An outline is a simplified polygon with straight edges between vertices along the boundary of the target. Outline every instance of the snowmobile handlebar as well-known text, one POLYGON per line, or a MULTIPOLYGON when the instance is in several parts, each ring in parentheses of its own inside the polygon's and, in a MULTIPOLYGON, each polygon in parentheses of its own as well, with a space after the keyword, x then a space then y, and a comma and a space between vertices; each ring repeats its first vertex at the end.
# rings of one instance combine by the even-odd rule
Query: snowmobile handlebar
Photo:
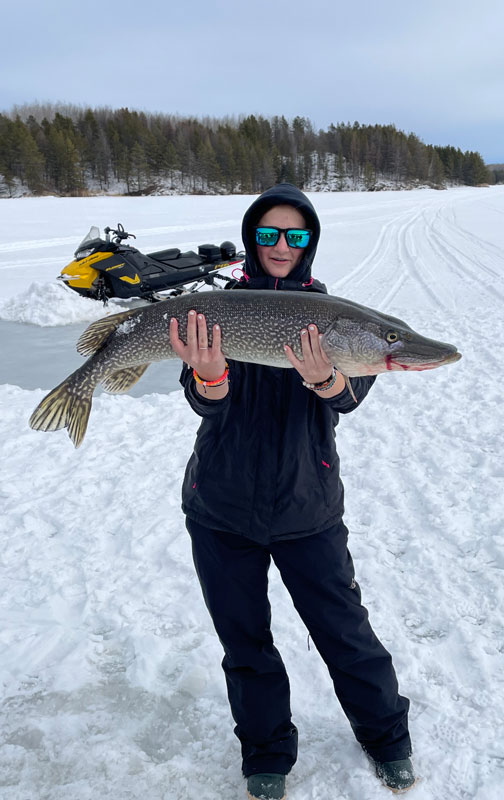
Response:
POLYGON ((108 226, 104 228, 104 232, 106 235, 106 240, 108 243, 111 239, 109 234, 114 234, 114 238, 111 240, 116 244, 120 244, 124 240, 130 238, 136 239, 136 236, 127 232, 121 223, 118 222, 117 229, 113 229, 108 226))

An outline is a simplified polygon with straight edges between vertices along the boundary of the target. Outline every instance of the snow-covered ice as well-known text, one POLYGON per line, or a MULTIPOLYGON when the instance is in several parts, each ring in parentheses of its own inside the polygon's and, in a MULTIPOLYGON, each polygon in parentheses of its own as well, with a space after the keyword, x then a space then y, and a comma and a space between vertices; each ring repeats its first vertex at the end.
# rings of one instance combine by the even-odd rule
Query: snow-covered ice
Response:
MULTIPOLYGON (((8 383, 0 387, 0 619, 0 796, 6 800, 87 800, 98 796, 130 800, 235 800, 246 794, 220 666, 222 654, 201 598, 180 507, 180 483, 198 423, 180 393, 95 397, 85 444, 76 452, 65 432, 47 434, 30 431, 26 419, 51 384, 29 391, 8 383)), ((342 419, 338 431, 352 555, 372 624, 393 655, 401 690, 411 698, 411 728, 420 783, 409 794, 413 800, 498 800, 504 784, 503 461, 502 345, 504 334, 504 189, 483 189, 311 195, 322 221, 323 234, 314 272, 332 292, 401 317, 419 332, 457 345, 464 358, 456 364, 431 372, 381 375, 360 410, 342 419)), ((94 319, 104 310, 62 290, 54 280, 91 224, 108 225, 121 221, 138 236, 139 249, 189 248, 205 241, 239 240, 240 220, 251 198, 241 196, 0 200, 0 319, 37 325, 66 325, 94 319)), ((288 780, 289 800, 376 800, 391 796, 375 779, 336 701, 325 666, 312 646, 274 567, 270 574, 274 634, 291 678, 293 714, 300 731, 299 760, 288 780)))

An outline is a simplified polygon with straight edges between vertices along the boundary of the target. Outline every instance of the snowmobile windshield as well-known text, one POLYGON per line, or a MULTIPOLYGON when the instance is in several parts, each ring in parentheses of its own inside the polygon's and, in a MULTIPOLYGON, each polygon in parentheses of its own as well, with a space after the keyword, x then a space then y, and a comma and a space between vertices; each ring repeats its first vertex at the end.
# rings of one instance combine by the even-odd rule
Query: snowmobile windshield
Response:
POLYGON ((86 248, 90 243, 96 240, 101 238, 100 235, 100 229, 96 226, 91 226, 90 230, 81 242, 78 247, 76 251, 77 252, 81 250, 86 248))
POLYGON ((93 253, 97 247, 99 247, 104 241, 100 236, 100 230, 97 226, 92 226, 87 234, 74 252, 74 256, 79 259, 81 259, 93 253))

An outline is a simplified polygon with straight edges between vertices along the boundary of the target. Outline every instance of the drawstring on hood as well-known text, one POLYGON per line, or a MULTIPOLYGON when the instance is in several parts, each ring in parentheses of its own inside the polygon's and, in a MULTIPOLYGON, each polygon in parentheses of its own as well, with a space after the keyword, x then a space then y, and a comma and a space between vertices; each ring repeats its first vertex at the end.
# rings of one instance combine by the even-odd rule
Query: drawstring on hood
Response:
POLYGON ((326 292, 325 286, 312 278, 311 269, 320 236, 320 223, 313 205, 303 192, 291 184, 282 183, 269 188, 255 200, 244 215, 242 227, 242 238, 246 253, 244 272, 248 279, 244 277, 240 280, 239 288, 326 292), (265 273, 258 258, 255 236, 255 228, 265 213, 273 207, 280 205, 291 205, 303 215, 307 227, 313 232, 308 246, 304 251, 301 260, 286 278, 275 278, 265 273))

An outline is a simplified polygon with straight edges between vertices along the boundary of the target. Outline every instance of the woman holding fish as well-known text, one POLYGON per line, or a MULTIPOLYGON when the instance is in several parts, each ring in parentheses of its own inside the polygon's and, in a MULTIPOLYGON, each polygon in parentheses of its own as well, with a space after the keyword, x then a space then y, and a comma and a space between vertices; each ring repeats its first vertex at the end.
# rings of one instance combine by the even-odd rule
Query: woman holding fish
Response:
MULTIPOLYGON (((186 342, 179 335, 177 319, 171 319, 170 344, 185 364, 180 378, 190 405, 202 419, 183 484, 183 506, 192 543, 195 564, 205 601, 225 652, 223 664, 231 708, 242 750, 242 766, 249 797, 276 800, 285 796, 285 777, 297 759, 297 730, 291 719, 289 680, 270 631, 271 612, 267 594, 267 572, 272 558, 331 676, 337 696, 357 738, 386 786, 398 792, 414 784, 407 719, 409 701, 400 695, 390 656, 373 632, 356 583, 343 520, 343 493, 334 433, 340 415, 357 409, 376 379, 373 375, 346 379, 329 363, 315 322, 299 330, 301 358, 286 344, 285 351, 293 369, 229 360, 222 355, 220 325, 208 330, 204 313, 189 312, 186 342)), ((320 222, 309 199, 292 185, 279 184, 256 199, 243 218, 242 236, 246 251, 245 274, 239 289, 326 293, 325 287, 311 277, 311 268, 320 235, 320 222)))

